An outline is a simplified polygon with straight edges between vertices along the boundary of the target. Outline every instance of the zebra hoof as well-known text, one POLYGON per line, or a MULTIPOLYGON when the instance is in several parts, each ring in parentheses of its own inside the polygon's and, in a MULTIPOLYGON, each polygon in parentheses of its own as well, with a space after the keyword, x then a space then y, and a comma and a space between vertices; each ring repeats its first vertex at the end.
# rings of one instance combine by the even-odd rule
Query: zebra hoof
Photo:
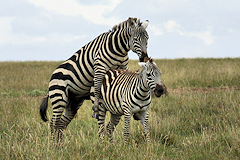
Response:
POLYGON ((99 119, 99 115, 98 112, 94 112, 93 111, 92 118, 94 118, 98 120, 99 119))

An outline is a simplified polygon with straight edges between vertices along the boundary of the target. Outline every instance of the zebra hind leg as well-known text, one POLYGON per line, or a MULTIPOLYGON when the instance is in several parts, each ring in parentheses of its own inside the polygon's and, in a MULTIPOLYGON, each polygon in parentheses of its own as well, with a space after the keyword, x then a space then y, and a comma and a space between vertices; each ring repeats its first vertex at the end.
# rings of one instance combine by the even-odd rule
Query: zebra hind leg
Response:
POLYGON ((113 143, 113 133, 116 126, 119 122, 121 118, 121 115, 117 115, 111 114, 111 117, 109 122, 107 126, 107 131, 109 139, 110 142, 113 143))
POLYGON ((56 139, 55 138, 56 134, 59 130, 59 125, 62 114, 65 108, 65 106, 61 105, 57 105, 59 106, 55 106, 53 109, 53 116, 50 123, 51 133, 51 139, 54 143, 56 139))
POLYGON ((66 129, 68 125, 75 116, 78 110, 83 103, 84 101, 84 99, 81 99, 79 100, 72 98, 65 110, 65 112, 62 116, 60 120, 59 126, 58 137, 58 142, 61 143, 63 142, 63 138, 64 132, 66 129))
POLYGON ((59 125, 61 117, 63 113, 69 102, 69 99, 67 97, 65 92, 61 90, 57 89, 53 89, 55 88, 53 86, 52 89, 49 89, 49 97, 52 105, 53 111, 53 115, 50 123, 51 133, 51 139, 55 144, 56 140, 59 141, 56 138, 56 134, 58 134, 59 129, 59 125))

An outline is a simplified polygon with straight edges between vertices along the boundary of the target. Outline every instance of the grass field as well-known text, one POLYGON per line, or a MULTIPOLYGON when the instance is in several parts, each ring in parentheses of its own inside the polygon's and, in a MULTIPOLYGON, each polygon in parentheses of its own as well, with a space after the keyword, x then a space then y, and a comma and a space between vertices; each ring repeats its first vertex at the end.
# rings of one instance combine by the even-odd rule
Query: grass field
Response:
MULTIPOLYGON (((150 107, 150 119, 149 121, 152 143, 148 144, 144 139, 142 126, 140 122, 136 121, 131 121, 131 132, 129 145, 124 146, 124 128, 123 117, 116 129, 114 136, 114 144, 109 144, 107 137, 101 145, 98 139, 98 126, 96 120, 91 117, 92 113, 91 109, 92 105, 90 101, 85 101, 82 107, 79 109, 77 117, 69 124, 64 139, 64 145, 61 147, 54 147, 51 143, 49 122, 45 123, 40 119, 39 112, 39 107, 42 97, 47 93, 49 80, 53 71, 62 62, 0 62, 0 159, 240 159, 240 58, 229 59, 187 59, 165 60, 155 60, 162 73, 161 80, 168 87, 169 95, 158 98, 154 98, 150 107)), ((131 60, 129 66, 130 70, 135 70, 139 68, 137 61, 131 60)), ((48 109, 48 117, 51 117, 52 111, 51 105, 48 109)))

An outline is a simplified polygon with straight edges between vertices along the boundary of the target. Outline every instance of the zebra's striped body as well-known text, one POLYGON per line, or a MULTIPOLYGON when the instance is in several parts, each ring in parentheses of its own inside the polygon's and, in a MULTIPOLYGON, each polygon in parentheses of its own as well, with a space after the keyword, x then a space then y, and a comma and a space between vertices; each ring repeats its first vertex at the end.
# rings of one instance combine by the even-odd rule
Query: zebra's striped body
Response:
POLYGON ((45 97, 40 107, 40 114, 43 120, 47 121, 46 113, 48 96, 50 98, 53 109, 53 116, 50 123, 52 140, 57 132, 58 134, 58 140, 62 140, 62 132, 72 120, 85 99, 90 99, 90 89, 94 78, 95 79, 94 86, 96 91, 95 93, 96 101, 95 107, 98 107, 98 99, 101 83, 105 73, 109 69, 115 69, 120 68, 127 69, 128 61, 128 52, 130 49, 137 53, 140 59, 142 59, 148 55, 146 51, 148 35, 145 29, 146 29, 148 22, 144 23, 137 22, 136 19, 130 18, 128 20, 121 23, 110 31, 102 34, 76 52, 73 56, 63 63, 54 71, 49 84, 49 92, 45 97))
MULTIPOLYGON (((124 115, 125 123, 125 143, 127 143, 130 130, 130 123, 131 115, 137 112, 140 113, 141 119, 146 137, 148 142, 150 141, 148 123, 148 112, 149 106, 151 102, 151 94, 150 90, 155 92, 156 96, 160 97, 164 91, 161 86, 160 71, 152 60, 150 60, 146 63, 141 62, 142 70, 134 72, 122 69, 118 70, 109 70, 106 74, 103 81, 101 88, 101 93, 100 108, 98 124, 99 124, 99 135, 100 139, 104 139, 104 128, 106 111, 109 111, 111 114, 111 118, 109 124, 108 122, 107 131, 111 142, 112 140, 112 135, 115 127, 119 122, 122 115, 124 115)), ((95 100, 94 96, 90 96, 93 102, 95 100)), ((92 88, 90 93, 94 92, 94 88, 92 88)))

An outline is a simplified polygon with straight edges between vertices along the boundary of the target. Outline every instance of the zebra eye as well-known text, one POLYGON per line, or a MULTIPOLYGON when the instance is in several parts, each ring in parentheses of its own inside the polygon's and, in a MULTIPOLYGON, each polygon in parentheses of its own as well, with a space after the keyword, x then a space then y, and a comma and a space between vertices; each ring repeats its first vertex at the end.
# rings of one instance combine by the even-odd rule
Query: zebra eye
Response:
POLYGON ((149 73, 147 73, 147 76, 150 77, 152 75, 149 73))

